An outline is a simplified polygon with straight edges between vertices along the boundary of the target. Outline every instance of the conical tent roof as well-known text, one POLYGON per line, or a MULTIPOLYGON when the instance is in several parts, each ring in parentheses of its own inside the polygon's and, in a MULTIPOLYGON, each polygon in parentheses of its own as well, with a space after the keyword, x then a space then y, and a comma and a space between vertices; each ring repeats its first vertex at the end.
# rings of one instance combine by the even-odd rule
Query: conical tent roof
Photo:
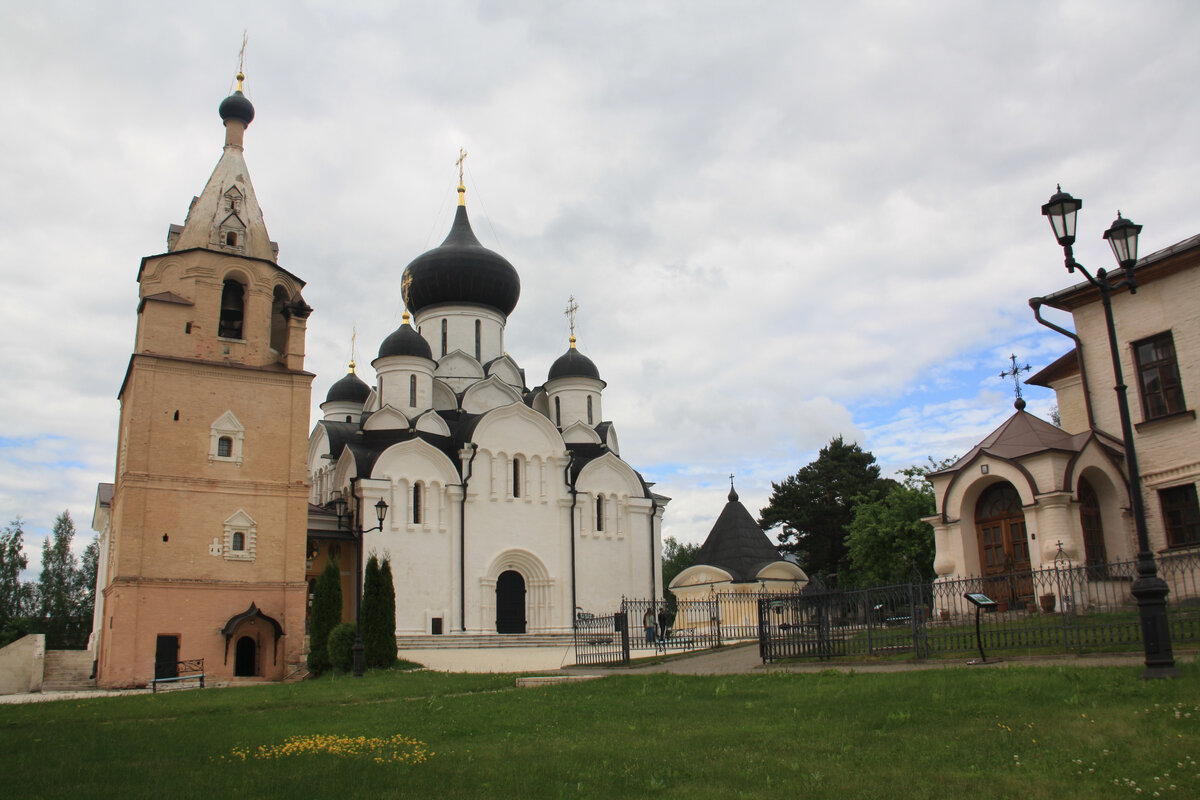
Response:
POLYGON ((769 564, 783 560, 777 549, 746 508, 740 503, 736 491, 731 489, 727 503, 697 554, 694 565, 705 565, 717 567, 729 573, 734 582, 748 582, 756 580, 759 572, 769 564))

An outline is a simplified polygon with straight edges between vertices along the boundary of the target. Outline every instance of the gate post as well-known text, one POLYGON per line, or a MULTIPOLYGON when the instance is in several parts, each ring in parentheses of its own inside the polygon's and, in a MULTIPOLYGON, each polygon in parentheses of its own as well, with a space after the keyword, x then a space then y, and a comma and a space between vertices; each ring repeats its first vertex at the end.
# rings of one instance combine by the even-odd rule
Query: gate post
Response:
POLYGON ((626 612, 623 610, 614 614, 614 627, 619 631, 621 638, 621 662, 627 665, 630 663, 630 644, 629 631, 626 612))

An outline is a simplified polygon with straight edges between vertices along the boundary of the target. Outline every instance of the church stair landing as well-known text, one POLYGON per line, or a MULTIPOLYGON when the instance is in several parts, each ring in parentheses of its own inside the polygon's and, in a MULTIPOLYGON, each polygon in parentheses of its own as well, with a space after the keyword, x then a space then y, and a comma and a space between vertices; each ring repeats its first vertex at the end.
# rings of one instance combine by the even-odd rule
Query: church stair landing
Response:
POLYGON ((84 650, 47 650, 45 654, 42 689, 42 693, 51 692, 84 691, 98 689, 95 680, 91 677, 93 661, 92 652, 84 650))

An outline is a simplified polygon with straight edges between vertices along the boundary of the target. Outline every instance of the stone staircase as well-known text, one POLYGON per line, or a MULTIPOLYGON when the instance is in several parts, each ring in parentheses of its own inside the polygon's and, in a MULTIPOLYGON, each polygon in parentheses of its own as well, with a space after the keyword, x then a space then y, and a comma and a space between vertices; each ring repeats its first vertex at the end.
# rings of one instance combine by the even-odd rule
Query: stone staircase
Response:
POLYGON ((485 634, 479 635, 457 634, 409 636, 397 637, 398 650, 446 649, 472 649, 518 647, 524 648, 541 647, 563 647, 572 645, 574 641, 572 633, 560 634, 485 634))
POLYGON ((97 689, 95 680, 91 678, 93 657, 91 651, 81 650, 47 650, 45 654, 43 675, 42 692, 84 691, 97 689))

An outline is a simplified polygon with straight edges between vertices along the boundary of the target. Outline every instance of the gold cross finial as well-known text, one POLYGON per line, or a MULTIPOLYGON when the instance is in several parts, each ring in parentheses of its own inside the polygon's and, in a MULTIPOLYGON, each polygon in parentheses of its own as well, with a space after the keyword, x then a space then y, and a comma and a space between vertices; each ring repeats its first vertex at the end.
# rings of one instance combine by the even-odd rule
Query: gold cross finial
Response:
POLYGON ((244 62, 245 54, 248 38, 248 33, 244 28, 242 45, 239 54, 239 64, 237 78, 238 83, 236 91, 243 92, 244 70, 244 62))
POLYGON ((352 336, 351 359, 349 363, 350 372, 354 374, 355 368, 355 358, 356 338, 357 334, 355 325, 352 329, 352 336))
POLYGON ((464 164, 466 158, 468 154, 461 146, 459 157, 456 162, 456 166, 458 167, 459 179, 458 191, 459 195, 459 205, 465 205, 465 186, 463 178, 464 164))
POLYGON ((571 295, 567 306, 564 313, 568 317, 570 329, 570 337, 571 347, 575 348, 575 323, 576 313, 579 307, 573 295, 571 295))

